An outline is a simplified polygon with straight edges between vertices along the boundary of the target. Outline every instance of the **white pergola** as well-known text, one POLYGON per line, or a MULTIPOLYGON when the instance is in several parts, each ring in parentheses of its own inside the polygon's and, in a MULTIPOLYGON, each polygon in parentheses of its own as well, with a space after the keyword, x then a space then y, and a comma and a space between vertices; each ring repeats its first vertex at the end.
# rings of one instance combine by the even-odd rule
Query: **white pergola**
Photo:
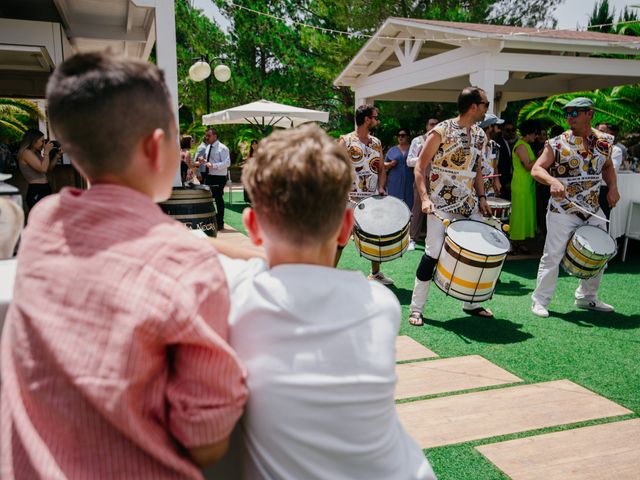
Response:
POLYGON ((175 22, 173 1, 164 0, 1 0, 0 5, 0 96, 44 99, 47 78, 53 69, 74 53, 109 49, 116 54, 147 60, 155 43, 158 63, 164 71, 167 84, 171 93, 176 117, 178 108, 175 22))
POLYGON ((496 113, 502 112, 510 101, 538 98, 556 94, 596 89, 640 82, 640 61, 630 57, 640 54, 640 38, 601 33, 561 30, 550 30, 390 17, 378 30, 373 37, 366 43, 333 83, 337 86, 349 86, 355 93, 357 106, 379 100, 430 102, 455 102, 462 88, 473 85, 483 88, 492 104, 490 108, 496 113), (602 58, 595 55, 626 55, 628 58, 602 58))

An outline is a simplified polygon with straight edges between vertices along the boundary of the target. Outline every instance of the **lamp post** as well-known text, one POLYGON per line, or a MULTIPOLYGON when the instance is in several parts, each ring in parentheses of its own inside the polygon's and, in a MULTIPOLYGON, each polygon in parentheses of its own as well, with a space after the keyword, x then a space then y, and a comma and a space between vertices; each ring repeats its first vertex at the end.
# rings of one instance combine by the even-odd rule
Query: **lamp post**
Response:
MULTIPOLYGON (((217 57, 210 60, 207 54, 194 59, 195 63, 189 68, 189 76, 192 81, 199 82, 205 79, 206 91, 206 113, 211 113, 210 100, 211 74, 211 61, 218 60, 223 61, 224 59, 217 57)), ((231 72, 228 66, 223 63, 221 63, 214 68, 213 73, 215 77, 218 81, 223 83, 228 81, 231 76, 231 72)))

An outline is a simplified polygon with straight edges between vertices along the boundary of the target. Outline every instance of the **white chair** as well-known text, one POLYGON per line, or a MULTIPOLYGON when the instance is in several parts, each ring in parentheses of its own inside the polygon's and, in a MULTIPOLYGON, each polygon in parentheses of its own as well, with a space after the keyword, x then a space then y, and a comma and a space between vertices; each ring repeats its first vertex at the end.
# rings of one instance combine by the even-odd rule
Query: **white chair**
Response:
POLYGON ((625 236, 623 248, 622 261, 624 262, 625 260, 627 249, 629 239, 640 240, 640 202, 630 202, 629 207, 625 232, 625 236))

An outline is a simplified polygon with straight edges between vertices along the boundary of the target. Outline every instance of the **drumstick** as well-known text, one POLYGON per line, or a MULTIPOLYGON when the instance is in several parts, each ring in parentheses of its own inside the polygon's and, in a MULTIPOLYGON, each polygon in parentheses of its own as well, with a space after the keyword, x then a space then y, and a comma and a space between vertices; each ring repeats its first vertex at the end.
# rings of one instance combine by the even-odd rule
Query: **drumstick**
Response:
POLYGON ((491 175, 484 176, 481 178, 485 179, 499 177, 502 175, 500 174, 493 174, 491 175))
POLYGON ((610 222, 610 220, 592 213, 591 212, 572 201, 570 201, 568 205, 572 205, 576 208, 589 215, 604 221, 608 223, 610 222))
POLYGON ((449 227, 448 226, 451 222, 452 221, 443 217, 438 213, 434 210, 432 213, 435 217, 441 221, 445 227, 449 227))

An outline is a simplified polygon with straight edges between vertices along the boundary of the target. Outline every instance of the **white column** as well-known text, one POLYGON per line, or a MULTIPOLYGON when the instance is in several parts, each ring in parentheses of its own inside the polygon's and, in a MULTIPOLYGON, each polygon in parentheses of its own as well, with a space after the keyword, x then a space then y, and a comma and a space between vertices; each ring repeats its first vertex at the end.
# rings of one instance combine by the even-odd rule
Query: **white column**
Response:
MULTIPOLYGON (((165 79, 171 98, 177 130, 179 136, 178 107, 178 90, 177 67, 176 40, 175 23, 174 2, 163 0, 132 0, 134 4, 140 7, 153 7, 155 11, 156 46, 158 67, 163 70, 165 79)), ((174 186, 181 186, 181 181, 180 168, 178 168, 174 181, 174 186)))
POLYGON ((471 85, 482 88, 486 93, 488 99, 491 103, 490 110, 498 116, 500 112, 499 107, 496 103, 496 94, 495 96, 496 85, 504 85, 509 78, 509 72, 504 70, 480 70, 470 74, 469 77, 471 85))

